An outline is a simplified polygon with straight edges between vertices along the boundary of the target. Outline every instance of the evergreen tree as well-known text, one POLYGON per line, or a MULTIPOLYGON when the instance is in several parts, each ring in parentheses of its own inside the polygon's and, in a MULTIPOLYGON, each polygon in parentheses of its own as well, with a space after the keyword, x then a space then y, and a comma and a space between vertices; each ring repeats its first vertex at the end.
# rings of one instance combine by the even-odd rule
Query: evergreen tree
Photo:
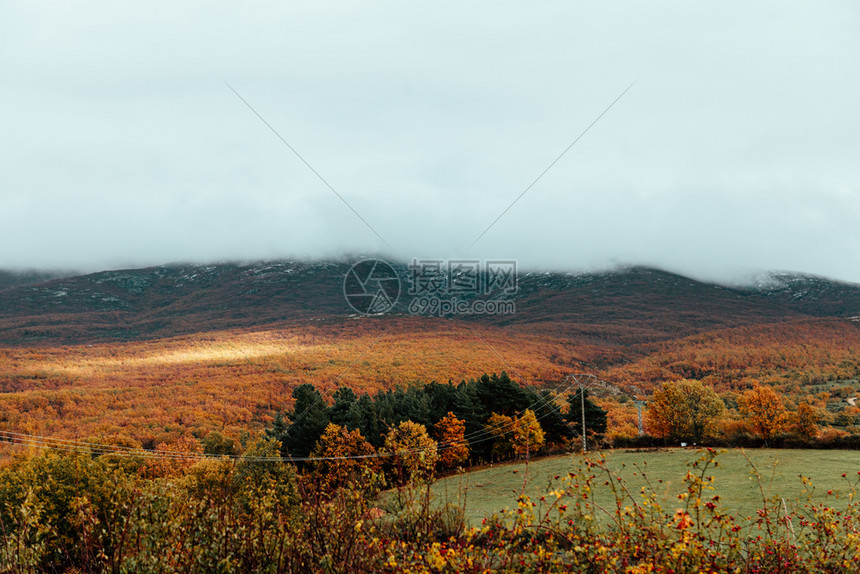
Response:
POLYGON ((588 389, 582 390, 578 389, 568 397, 569 409, 567 416, 567 420, 571 425, 573 431, 578 435, 582 432, 582 399, 584 398, 585 410, 585 423, 587 435, 595 435, 599 437, 606 433, 607 427, 607 411, 603 409, 591 401, 588 397, 588 389), (584 397, 582 395, 584 391, 584 397))
POLYGON ((502 371, 500 375, 494 374, 490 375, 484 374, 478 381, 474 381, 469 384, 474 385, 476 398, 481 406, 483 418, 482 423, 486 422, 491 413, 515 416, 523 412, 531 406, 530 394, 518 384, 511 380, 506 372, 502 371))
MULTIPOLYGON (((475 386, 464 381, 456 387, 457 392, 455 396, 452 410, 457 417, 465 422, 465 437, 478 437, 484 433, 484 423, 486 419, 483 415, 483 409, 478 401, 475 386)), ((488 459, 492 444, 491 441, 480 441, 472 444, 470 440, 470 455, 473 460, 484 460, 488 459)))
POLYGON ((457 388, 457 394, 454 398, 454 405, 451 410, 466 423, 466 437, 477 437, 475 441, 470 440, 471 456, 474 461, 491 460, 493 441, 488 439, 485 426, 493 413, 512 417, 516 417, 530 407, 535 400, 535 394, 523 388, 515 382, 504 371, 499 374, 484 374, 479 379, 461 383, 457 388))
POLYGON ((325 402, 320 394, 312 384, 305 384, 296 388, 292 394, 295 401, 293 410, 288 415, 291 422, 282 439, 281 455, 299 458, 308 456, 329 422, 328 410, 325 402))
POLYGON ((360 426, 360 421, 356 417, 356 412, 353 407, 357 402, 358 398, 353 390, 347 387, 340 387, 333 395, 334 403, 328 410, 328 415, 331 422, 335 424, 346 428, 349 430, 357 430, 360 426))
POLYGON ((427 398, 428 404, 428 412, 429 418, 428 423, 434 425, 444 418, 450 412, 454 410, 458 393, 457 388, 449 382, 446 384, 441 384, 434 381, 426 385, 422 389, 427 398))
MULTIPOLYGON (((547 443, 560 443, 575 436, 562 409, 556 401, 556 396, 550 391, 545 389, 537 393, 533 393, 534 399, 532 408, 544 432, 547 443)), ((604 411, 603 428, 601 432, 605 432, 605 413, 604 411)), ((581 417, 579 423, 581 427, 581 417)))
POLYGON ((289 424, 285 419, 282 412, 279 411, 275 413, 275 418, 271 428, 266 428, 264 434, 265 438, 269 440, 277 441, 281 444, 280 449, 281 456, 287 456, 288 454, 284 442, 289 424))
POLYGON ((384 435, 377 410, 377 406, 371 397, 364 393, 350 408, 355 414, 349 415, 359 421, 359 429, 364 437, 376 448, 382 446, 384 439, 384 435))

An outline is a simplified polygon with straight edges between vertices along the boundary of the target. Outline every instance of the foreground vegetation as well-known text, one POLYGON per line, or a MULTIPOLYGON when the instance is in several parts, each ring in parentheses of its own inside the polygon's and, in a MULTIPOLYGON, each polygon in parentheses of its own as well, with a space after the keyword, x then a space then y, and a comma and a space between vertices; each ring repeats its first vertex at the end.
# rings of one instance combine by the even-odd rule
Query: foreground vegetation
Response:
POLYGON ((553 458, 521 468, 507 464, 466 478, 456 468, 576 450, 584 406, 589 446, 644 446, 690 444, 835 448, 860 448, 860 328, 843 320, 803 320, 786 325, 738 327, 628 348, 570 342, 560 337, 480 326, 465 328, 454 322, 400 319, 385 323, 340 321, 261 332, 226 332, 120 345, 0 349, 0 523, 0 572, 435 572, 448 571, 723 572, 856 572, 860 558, 860 517, 855 495, 857 472, 847 452, 754 451, 750 456, 759 474, 751 474, 740 452, 703 451, 695 466, 688 469, 690 451, 645 454, 614 451, 605 458, 553 458), (578 392, 566 374, 580 370, 594 372, 615 390, 599 398, 578 392), (498 364, 498 351, 514 373, 467 378, 498 364), (635 399, 647 396, 644 437, 638 434, 635 399), (768 456, 782 460, 773 476, 768 456), (437 472, 450 476, 431 488, 437 472))
MULTIPOLYGON (((537 571, 544 572, 855 572, 860 561, 860 504, 856 501, 857 475, 844 474, 841 491, 816 492, 809 477, 798 478, 804 491, 795 503, 768 494, 763 483, 759 507, 749 520, 737 517, 725 505, 717 471, 720 457, 714 450, 701 451, 683 474, 672 481, 668 498, 662 477, 647 471, 638 485, 615 472, 616 465, 600 457, 568 459, 567 472, 551 478, 542 494, 519 493, 511 496, 510 509, 488 516, 478 526, 466 526, 462 504, 435 505, 421 456, 364 459, 338 468, 334 475, 316 469, 303 473, 277 458, 278 443, 262 440, 238 460, 163 460, 163 476, 147 479, 140 470, 148 463, 131 456, 46 453, 18 461, 0 475, 0 566, 8 572, 423 572, 537 571), (386 482, 394 487, 380 497, 379 490, 386 482)), ((758 477, 749 488, 758 489, 758 477)))

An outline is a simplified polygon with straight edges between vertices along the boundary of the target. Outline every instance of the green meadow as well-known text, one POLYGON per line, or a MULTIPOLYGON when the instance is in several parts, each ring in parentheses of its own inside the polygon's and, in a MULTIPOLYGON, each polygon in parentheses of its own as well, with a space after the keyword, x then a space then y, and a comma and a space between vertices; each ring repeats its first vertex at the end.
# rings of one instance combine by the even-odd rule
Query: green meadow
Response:
MULTIPOLYGON (((718 449, 717 465, 708 469, 706 475, 714 477, 714 490, 702 497, 720 496, 720 507, 740 518, 752 517, 766 499, 785 505, 789 510, 802 507, 811 498, 816 501, 828 500, 835 506, 845 503, 860 475, 860 451, 772 449, 718 449), (801 476, 811 479, 811 487, 803 485, 801 476)), ((545 458, 533 461, 497 465, 440 479, 432 487, 436 502, 465 500, 466 515, 471 525, 479 524, 482 518, 516 505, 517 496, 523 492, 535 501, 543 494, 558 487, 560 483, 556 478, 582 469, 583 455, 575 454, 545 458)), ((655 491, 664 509, 671 510, 684 506, 678 495, 686 491, 684 478, 691 465, 703 455, 697 449, 662 449, 655 451, 616 450, 587 455, 594 460, 602 459, 616 481, 637 497, 643 487, 655 491)), ((611 512, 614 507, 614 494, 603 482, 608 479, 604 471, 598 471, 594 496, 597 503, 611 512)))

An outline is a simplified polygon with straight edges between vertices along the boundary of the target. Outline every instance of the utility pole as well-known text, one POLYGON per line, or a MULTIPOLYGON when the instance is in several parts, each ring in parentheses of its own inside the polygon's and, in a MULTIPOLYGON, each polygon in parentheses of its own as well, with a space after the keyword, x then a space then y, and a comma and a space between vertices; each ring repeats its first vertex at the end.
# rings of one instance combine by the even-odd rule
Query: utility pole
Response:
POLYGON ((642 413, 642 407, 647 404, 646 401, 636 400, 633 402, 636 404, 638 416, 638 432, 639 436, 643 436, 644 434, 643 422, 642 413))
POLYGON ((582 426, 582 440, 583 454, 587 453, 586 430, 585 404, 584 389, 580 384, 581 404, 582 426))

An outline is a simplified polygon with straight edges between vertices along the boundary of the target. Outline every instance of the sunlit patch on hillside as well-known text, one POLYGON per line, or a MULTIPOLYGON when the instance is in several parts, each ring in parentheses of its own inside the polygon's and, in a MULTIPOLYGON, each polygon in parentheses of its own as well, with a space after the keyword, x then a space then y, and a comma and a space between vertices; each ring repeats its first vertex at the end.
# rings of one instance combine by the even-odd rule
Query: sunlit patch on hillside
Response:
POLYGON ((586 351, 552 337, 528 335, 494 327, 466 326, 449 321, 408 318, 383 322, 356 321, 255 331, 235 330, 143 342, 49 347, 0 349, 0 406, 5 414, 0 430, 27 428, 67 437, 95 434, 122 434, 143 442, 171 440, 189 431, 198 435, 216 429, 235 434, 269 424, 275 410, 290 408, 292 389, 307 382, 318 387, 327 401, 338 387, 349 386, 361 395, 416 382, 459 382, 489 372, 509 371, 516 380, 537 385, 560 380, 586 351))

